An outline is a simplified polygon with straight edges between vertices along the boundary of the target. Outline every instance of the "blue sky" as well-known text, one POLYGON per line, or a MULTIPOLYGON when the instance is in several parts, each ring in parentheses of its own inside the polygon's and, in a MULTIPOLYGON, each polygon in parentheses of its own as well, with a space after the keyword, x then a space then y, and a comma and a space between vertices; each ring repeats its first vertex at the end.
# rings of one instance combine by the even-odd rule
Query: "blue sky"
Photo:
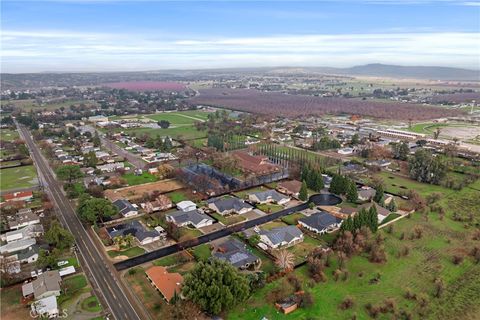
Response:
POLYGON ((480 1, 421 0, 287 1, 136 1, 90 0, 20 1, 3 0, 2 5, 1 37, 2 51, 2 72, 83 71, 116 71, 262 66, 326 66, 343 67, 375 62, 408 65, 438 65, 480 69, 480 1))

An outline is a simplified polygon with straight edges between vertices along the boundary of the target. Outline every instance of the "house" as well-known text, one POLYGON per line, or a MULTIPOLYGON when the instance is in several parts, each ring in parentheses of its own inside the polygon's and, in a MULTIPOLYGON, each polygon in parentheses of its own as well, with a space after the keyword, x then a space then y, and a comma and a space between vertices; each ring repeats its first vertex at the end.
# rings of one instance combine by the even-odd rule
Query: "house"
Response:
POLYGON ((145 272, 148 279, 151 283, 162 295, 167 302, 170 302, 172 298, 176 295, 180 296, 181 292, 181 288, 183 281, 183 277, 178 273, 169 273, 165 267, 161 266, 152 266, 145 272))
POLYGON ((280 227, 269 230, 261 230, 259 233, 260 237, 260 241, 265 244, 272 249, 276 249, 282 247, 288 247, 296 244, 304 240, 303 232, 295 226, 286 226, 284 227, 280 227))
POLYGON ((24 239, 36 238, 44 234, 44 229, 42 225, 38 224, 33 224, 35 225, 29 225, 20 229, 14 230, 1 235, 1 239, 2 241, 6 241, 8 243, 24 239))
POLYGON ((166 221, 171 222, 180 227, 187 226, 192 226, 196 228, 201 228, 213 224, 214 220, 212 218, 196 209, 189 211, 178 211, 171 213, 166 214, 166 221))
POLYGON ((129 217, 134 216, 138 214, 138 211, 136 207, 131 204, 128 200, 124 199, 118 199, 113 202, 113 204, 118 210, 120 214, 124 217, 129 217))
POLYGON ((274 190, 267 190, 265 191, 258 192, 250 194, 249 195, 249 200, 253 202, 262 204, 271 203, 275 203, 279 205, 283 205, 289 202, 290 198, 285 196, 274 190))
POLYGON ((369 166, 379 167, 381 168, 388 167, 391 163, 391 161, 389 160, 383 159, 381 160, 374 160, 366 161, 365 164, 369 166))
POLYGON ((97 122, 108 122, 109 120, 107 116, 101 115, 98 115, 94 116, 90 116, 88 119, 88 121, 96 123, 97 122))
POLYGON ((377 213, 378 221, 381 222, 391 213, 388 209, 384 208, 376 203, 374 202, 369 202, 371 203, 367 203, 360 206, 358 208, 359 211, 363 209, 368 210, 373 206, 371 205, 375 206, 377 213))
POLYGON ((132 235, 138 240, 140 244, 145 245, 161 239, 160 233, 156 230, 149 230, 144 227, 140 222, 135 220, 130 222, 117 225, 116 226, 107 228, 107 232, 112 239, 119 236, 123 237, 128 235, 132 235))
POLYGON ((39 251, 40 247, 37 245, 33 245, 30 247, 22 250, 15 253, 13 256, 18 261, 21 263, 26 263, 28 264, 33 263, 37 261, 39 256, 39 251))
POLYGON ((103 165, 97 165, 97 169, 103 172, 113 172, 117 170, 118 169, 124 169, 125 167, 123 162, 116 162, 112 163, 108 163, 103 165))
POLYGON ((322 174, 322 178, 324 183, 324 187, 327 189, 330 188, 330 185, 333 179, 332 177, 325 174, 322 174))
POLYGON ((179 202, 176 205, 179 210, 186 212, 195 210, 197 207, 195 203, 191 201, 187 200, 179 202))
POLYGON ((302 184, 300 181, 294 180, 288 180, 290 181, 286 181, 278 183, 277 188, 278 191, 289 196, 294 196, 292 197, 298 198, 299 194, 302 184))
POLYGON ((261 175, 266 175, 276 173, 280 171, 280 167, 274 164, 269 161, 268 157, 262 156, 255 156, 250 154, 243 151, 235 151, 231 153, 233 157, 238 160, 238 167, 242 172, 256 175, 260 176, 261 175))
POLYGON ((9 219, 8 224, 10 230, 16 230, 25 227, 29 225, 39 224, 40 223, 40 219, 38 215, 32 212, 32 210, 30 209, 25 208, 18 211, 13 217, 9 219))
POLYGON ((3 197, 3 198, 5 202, 12 201, 29 201, 33 200, 33 192, 31 191, 21 191, 19 192, 8 193, 1 196, 3 197))
POLYGON ((358 190, 358 199, 361 201, 370 201, 375 196, 376 190, 372 188, 368 187, 363 187, 359 189, 358 190))
POLYGON ((212 254, 212 256, 220 260, 226 261, 238 269, 245 270, 253 267, 255 269, 260 265, 260 259, 253 254, 248 251, 246 245, 238 240, 233 238, 230 238, 217 246, 212 254))
POLYGON ((150 201, 145 203, 144 208, 147 213, 149 213, 170 209, 173 205, 172 201, 166 196, 164 195, 159 195, 154 201, 150 201))
POLYGON ((358 174, 362 174, 367 172, 368 171, 367 168, 366 168, 361 165, 353 163, 349 163, 349 164, 344 165, 342 169, 341 169, 343 173, 358 174))
POLYGON ((22 291, 24 298, 33 294, 33 295, 36 300, 51 296, 59 296, 61 291, 61 277, 58 270, 48 271, 41 274, 33 281, 22 286, 22 291))
POLYGON ((20 240, 8 243, 2 246, 0 246, 0 254, 17 252, 28 248, 36 244, 36 240, 33 238, 29 239, 20 240))
POLYGON ((35 302, 31 304, 31 313, 32 317, 35 316, 43 319, 47 318, 51 319, 52 318, 57 318, 59 315, 59 311, 56 296, 52 295, 41 299, 36 300, 35 302))
POLYGON ((348 148, 343 148, 338 150, 337 153, 344 155, 349 155, 353 154, 354 150, 353 148, 347 147, 348 148))
POLYGON ((68 276, 66 275, 74 274, 76 271, 74 266, 68 266, 63 268, 62 268, 58 270, 61 277, 68 276))
POLYGON ((323 211, 312 214, 311 216, 299 219, 298 222, 301 226, 311 231, 319 234, 323 234, 333 230, 339 227, 342 223, 342 219, 323 211))
POLYGON ((222 215, 233 214, 231 213, 243 214, 252 210, 254 210, 252 206, 240 199, 233 197, 223 197, 219 198, 213 199, 209 201, 208 206, 211 209, 222 215))

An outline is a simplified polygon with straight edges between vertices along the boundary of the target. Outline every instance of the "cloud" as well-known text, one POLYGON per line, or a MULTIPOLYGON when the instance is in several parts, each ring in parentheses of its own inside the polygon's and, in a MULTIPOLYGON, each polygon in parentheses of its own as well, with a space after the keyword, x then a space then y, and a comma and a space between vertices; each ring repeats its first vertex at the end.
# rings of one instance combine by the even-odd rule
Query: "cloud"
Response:
POLYGON ((377 62, 410 65, 437 65, 462 67, 480 69, 478 54, 480 50, 480 33, 406 33, 349 34, 283 35, 263 37, 201 38, 164 38, 158 34, 88 33, 47 30, 3 30, 1 35, 2 55, 2 72, 71 71, 144 70, 182 68, 197 68, 287 65, 296 66, 347 66, 377 62))

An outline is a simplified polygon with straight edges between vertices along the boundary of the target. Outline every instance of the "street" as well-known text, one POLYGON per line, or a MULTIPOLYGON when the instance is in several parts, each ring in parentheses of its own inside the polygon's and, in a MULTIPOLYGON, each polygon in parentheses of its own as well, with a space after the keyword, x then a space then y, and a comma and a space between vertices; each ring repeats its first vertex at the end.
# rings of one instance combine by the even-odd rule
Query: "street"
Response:
POLYGON ((94 288, 100 293, 99 297, 101 301, 105 301, 111 313, 115 319, 122 320, 130 320, 141 319, 127 297, 125 291, 121 286, 121 281, 118 275, 104 259, 103 256, 91 239, 75 212, 75 210, 71 203, 65 196, 62 191, 62 186, 55 178, 50 167, 31 137, 30 132, 24 127, 17 124, 21 136, 26 143, 29 149, 32 158, 38 171, 39 178, 45 188, 45 191, 49 193, 59 212, 62 224, 68 228, 75 238, 79 254, 85 263, 83 266, 87 269, 92 276, 94 281, 94 288))

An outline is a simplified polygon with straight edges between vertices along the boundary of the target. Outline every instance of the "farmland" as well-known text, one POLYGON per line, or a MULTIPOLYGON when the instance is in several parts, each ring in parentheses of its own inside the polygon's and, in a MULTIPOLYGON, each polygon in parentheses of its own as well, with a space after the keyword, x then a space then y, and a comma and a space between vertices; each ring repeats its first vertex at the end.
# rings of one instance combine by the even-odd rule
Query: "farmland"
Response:
POLYGON ((186 87, 184 84, 173 82, 151 81, 133 81, 131 82, 122 82, 106 83, 102 85, 104 86, 116 89, 123 89, 135 91, 155 91, 159 90, 174 91, 180 91, 186 89, 186 87))
POLYGON ((419 120, 458 115, 463 112, 443 108, 431 107, 404 103, 390 102, 365 101, 357 99, 335 98, 329 98, 300 95, 288 95, 277 92, 262 92, 254 90, 242 89, 207 89, 200 90, 200 94, 189 101, 195 104, 203 104, 224 107, 247 112, 267 114, 275 114, 287 116, 315 115, 351 113, 360 115, 386 119, 409 120, 407 119, 419 120))
POLYGON ((185 186, 173 179, 166 179, 168 180, 163 180, 144 184, 135 186, 131 186, 123 188, 106 190, 105 196, 112 201, 117 200, 115 199, 125 198, 129 199, 141 197, 145 193, 156 191, 161 193, 165 193, 181 189, 185 186))

